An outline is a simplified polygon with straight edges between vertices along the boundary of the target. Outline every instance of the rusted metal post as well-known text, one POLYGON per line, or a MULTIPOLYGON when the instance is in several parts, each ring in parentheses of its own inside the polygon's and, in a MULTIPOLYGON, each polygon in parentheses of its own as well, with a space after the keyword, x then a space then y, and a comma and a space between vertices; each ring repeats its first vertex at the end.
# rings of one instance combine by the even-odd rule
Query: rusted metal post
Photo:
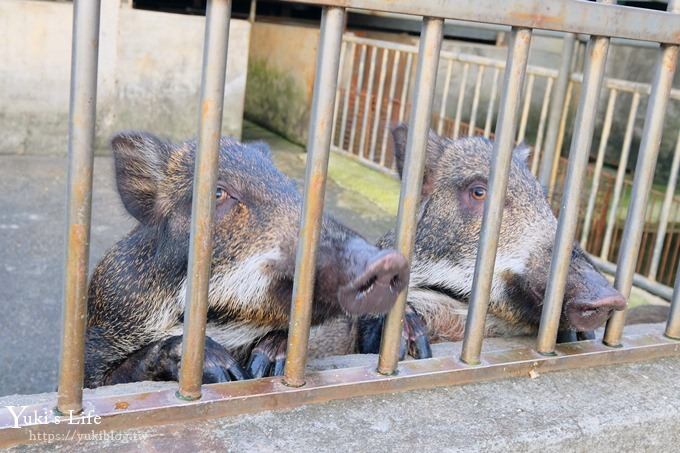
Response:
POLYGON ((460 126, 461 122, 467 83, 467 79, 469 71, 469 63, 464 63, 463 67, 463 71, 459 87, 456 110, 455 114, 453 130, 452 135, 453 138, 458 138, 459 134, 460 126))
POLYGON ((564 294, 578 222, 578 213, 580 202, 580 194, 591 147, 598 102, 605 71, 610 38, 606 37, 591 37, 587 46, 582 88, 575 120, 575 127, 569 154, 569 161, 562 198, 556 237, 551 262, 549 278, 544 300, 536 350, 542 354, 553 354, 554 350, 564 294))
POLYGON ((100 12, 100 0, 74 0, 69 118, 67 213, 64 288, 63 328, 62 332, 57 407, 57 411, 63 414, 75 414, 81 412, 84 375, 84 353, 87 310, 87 282, 88 272, 94 147, 100 12))
POLYGON ((532 157, 531 168, 532 174, 537 175, 538 165, 540 159, 547 116, 548 108, 552 91, 554 79, 550 77, 546 81, 546 86, 540 114, 539 124, 534 148, 532 157))
POLYGON ((478 110, 481 87, 486 67, 480 65, 478 68, 475 84, 472 106, 470 116, 469 127, 468 132, 468 136, 472 136, 475 134, 476 122, 478 110))
POLYGON ((441 135, 443 132, 444 120, 446 113, 447 102, 449 93, 451 79, 453 66, 453 59, 449 59, 447 63, 447 67, 443 87, 443 91, 440 105, 438 122, 437 127, 437 133, 441 135))
POLYGON ((634 133, 634 127, 640 100, 640 91, 635 91, 633 95, 627 121, 625 132, 615 180, 613 196, 609 208, 607 216, 605 233, 600 254, 600 258, 604 260, 608 259, 612 239, 615 225, 617 220, 617 215, 618 207, 622 193, 626 170, 628 164, 629 154, 634 133))
POLYGON ((580 243, 582 247, 586 247, 590 232, 593 214, 595 207, 604 160, 607 145, 612 126, 613 116, 617 95, 617 90, 613 87, 610 91, 604 122, 594 169, 593 174, 593 178, 581 234, 580 243))
POLYGON ((554 85, 548 120, 548 125, 546 133, 545 143, 543 147, 543 158, 541 162, 538 179, 546 192, 548 192, 552 173, 553 163, 559 156, 560 151, 557 147, 558 138, 563 109, 565 102, 568 84, 570 77, 575 41, 575 35, 571 33, 567 33, 564 38, 560 66, 557 78, 554 85))
POLYGON ((497 94, 498 81, 500 73, 500 69, 495 67, 492 82, 491 92, 489 98, 484 130, 484 138, 490 138, 495 101, 497 94))
MULTIPOLYGON (((443 34, 444 19, 425 17, 422 26, 413 105, 410 116, 410 125, 407 140, 396 231, 396 242, 398 249, 410 262, 413 250, 416 230, 416 216, 420 201, 427 142, 430 125, 437 73, 443 34)), ((389 375, 394 373, 397 365, 403 326, 403 319, 408 292, 406 288, 398 297, 396 303, 386 317, 382 335, 378 368, 379 373, 389 375)))
POLYGON ((680 340, 680 266, 679 264, 675 279, 675 285, 671 302, 671 308, 665 332, 666 336, 673 339, 680 340))
POLYGON ((656 280, 659 267, 664 243, 674 197, 677 184, 678 174, 680 167, 680 132, 677 139, 666 190, 659 219, 659 223, 650 268, 648 274, 649 279, 656 280))
POLYGON ((331 139, 331 126, 338 76, 339 60, 346 13, 344 8, 334 7, 325 7, 322 13, 315 81, 307 148, 307 160, 300 234, 298 243, 286 359, 284 381, 286 385, 297 387, 304 385, 304 376, 311 320, 316 264, 317 249, 320 233, 331 139))
MULTIPOLYGON (((663 131, 663 125, 678 59, 679 46, 662 44, 659 53, 650 93, 640 148, 635 173, 633 187, 617 265, 614 287, 627 299, 630 295, 645 219, 648 197, 651 187, 663 131)), ((614 313, 606 325, 603 341, 607 346, 619 347, 625 321, 626 310, 614 313)), ((680 13, 680 0, 671 0, 668 5, 668 12, 680 13)))
POLYGON ((208 297, 212 252, 213 216, 221 133, 231 5, 231 0, 210 0, 207 5, 199 115, 198 147, 195 164, 192 200, 192 209, 185 309, 181 364, 178 397, 184 399, 191 400, 200 398, 203 370, 206 321, 208 306, 208 297))
POLYGON ((515 140, 515 135, 519 110, 521 93, 528 59, 532 34, 531 29, 513 27, 508 48, 504 82, 498 116, 487 198, 485 204, 471 296, 462 349, 461 360, 468 364, 473 365, 480 363, 480 356, 485 327, 485 320, 489 302, 499 235, 510 167, 515 140))

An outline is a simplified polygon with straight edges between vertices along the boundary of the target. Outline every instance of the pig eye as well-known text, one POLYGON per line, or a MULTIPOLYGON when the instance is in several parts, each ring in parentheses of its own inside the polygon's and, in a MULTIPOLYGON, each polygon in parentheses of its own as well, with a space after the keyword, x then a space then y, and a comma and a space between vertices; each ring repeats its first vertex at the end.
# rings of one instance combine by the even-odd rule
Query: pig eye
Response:
POLYGON ((479 186, 473 186, 470 190, 470 194, 473 199, 477 201, 483 201, 486 197, 487 193, 487 189, 485 187, 481 186, 477 185, 479 186))
POLYGON ((229 193, 228 195, 227 191, 220 187, 217 187, 215 195, 216 197, 216 202, 220 203, 218 202, 224 201, 229 198, 229 193))

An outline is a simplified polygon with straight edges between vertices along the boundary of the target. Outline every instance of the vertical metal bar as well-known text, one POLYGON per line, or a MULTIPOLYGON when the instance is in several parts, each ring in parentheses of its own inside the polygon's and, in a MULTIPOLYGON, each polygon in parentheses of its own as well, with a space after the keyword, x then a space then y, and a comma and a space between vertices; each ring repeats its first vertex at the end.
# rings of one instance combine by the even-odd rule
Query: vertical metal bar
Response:
POLYGON ((581 189, 592 141, 595 119, 601 87, 603 82, 610 39, 606 37, 591 37, 587 46, 582 88, 575 120, 575 127, 569 154, 569 161, 562 198, 556 237, 551 262, 549 278, 544 300, 537 344, 538 353, 553 354, 554 350, 564 294, 576 232, 581 189))
POLYGON ((571 73, 571 68, 575 42, 575 35, 571 33, 567 33, 564 38, 560 66, 552 96, 545 142, 539 174, 539 181, 548 194, 551 179, 554 160, 559 159, 559 150, 557 147, 558 135, 564 106, 571 73))
MULTIPOLYGON (((354 62, 355 56, 356 44, 352 42, 350 51, 348 75, 345 85, 345 90, 343 104, 343 109, 338 147, 339 149, 344 150, 344 144, 346 129, 350 95, 351 83, 353 76, 354 62)), ((351 143, 348 143, 348 152, 351 152, 351 143)))
POLYGON ((307 147, 307 160, 300 234, 297 249, 296 264, 284 379, 285 384, 296 387, 304 385, 304 376, 311 320, 316 263, 317 249, 320 234, 331 138, 329 125, 331 120, 338 77, 339 59, 346 12, 344 8, 334 7, 324 7, 322 13, 316 72, 307 147))
POLYGON ((604 260, 608 259, 610 249, 617 217, 618 208, 623 188, 628 161, 632 140, 634 133, 634 127, 640 100, 640 94, 637 90, 633 94, 625 131, 614 187, 614 191, 612 199, 610 203, 606 224, 606 229, 600 254, 600 258, 604 260))
POLYGON ((486 317, 494 271, 496 254, 513 148, 520 103, 521 91, 526 70, 532 34, 530 29, 513 27, 509 43, 504 81, 498 116, 487 198, 485 205, 471 296, 462 348, 461 360, 471 365, 478 364, 484 335, 486 317))
POLYGON ((546 86, 542 105, 541 109, 537 135, 532 158, 531 169, 532 174, 537 175, 541 152, 549 103, 553 84, 553 78, 549 77, 546 81, 546 86))
POLYGON ((379 85, 376 100, 376 107, 370 145, 369 158, 373 162, 375 158, 375 151, 382 108, 386 75, 388 51, 387 49, 383 49, 383 51, 380 69, 379 85))
POLYGON ((470 117, 470 121, 469 125, 468 136, 473 136, 475 132, 476 123, 476 119, 478 110, 481 87, 485 70, 485 66, 480 65, 478 69, 473 97, 472 107, 470 117))
POLYGON ((190 242, 187 276, 188 281, 185 304, 181 367, 180 372, 178 396, 183 399, 200 399, 203 370, 206 320, 208 308, 208 294, 212 253, 212 226, 223 110, 231 0, 210 0, 207 5, 199 115, 198 146, 194 172, 190 242))
POLYGON ((580 241, 581 246, 585 248, 587 243, 591 228, 592 218, 597 197, 606 148, 611 130, 614 110, 618 91, 613 87, 610 92, 603 125, 601 137, 593 173, 593 178, 584 220, 580 241))
MULTIPOLYGON (((413 107, 410 116, 410 129, 408 133, 396 231, 397 231, 396 243, 399 250, 410 262, 414 245, 416 226, 416 217, 420 201, 427 142, 430 125, 439 59, 443 35, 444 19, 425 17, 422 24, 413 107)), ((403 319, 408 290, 404 289, 399 296, 394 306, 386 317, 382 335, 378 368, 379 373, 389 375, 394 373, 397 365, 403 326, 403 319)))
POLYGON ((407 57, 404 79, 401 93, 399 115, 399 122, 403 122, 405 113, 405 109, 407 100, 407 95, 409 90, 411 73, 412 71, 413 58, 413 54, 409 53, 407 57))
POLYGON ((458 138, 465 95, 467 80, 469 69, 469 63, 465 63, 463 67, 463 72, 459 88, 456 111, 452 136, 452 138, 458 138))
POLYGON ((653 280, 657 280, 657 275, 662 252, 672 205, 678 178, 678 171, 680 168, 680 133, 677 140, 670 171, 669 178, 663 202, 659 219, 659 223, 648 277, 653 280))
POLYGON ((449 93, 453 64, 453 60, 449 58, 447 65, 446 74, 444 83, 443 88, 443 92, 440 107, 437 130, 437 133, 441 135, 443 131, 444 119, 446 112, 447 101, 449 93))
POLYGON ((391 122, 394 99, 396 88, 397 73, 399 65, 401 51, 395 51, 395 54, 392 69, 388 98, 388 103, 386 115, 386 120, 382 140, 380 158, 380 165, 385 166, 387 140, 389 131, 391 126, 391 122))
POLYGON ((670 312, 665 331, 665 335, 670 338, 680 340, 680 266, 679 264, 675 278, 674 289, 671 302, 670 312))
POLYGON ((359 157, 365 157, 365 152, 366 136, 368 132, 368 124, 372 102, 372 97, 375 74, 375 70, 378 48, 373 46, 372 50, 366 94, 364 104, 364 113, 362 121, 359 150, 359 157))
POLYGON ((500 72, 500 68, 495 68, 493 76, 491 91, 489 99, 487 112, 484 130, 484 137, 489 139, 491 129, 494 110, 495 101, 497 94, 498 81, 500 72))
POLYGON ((74 4, 69 116, 67 214, 65 261, 63 323, 57 404, 57 410, 63 414, 81 413, 84 376, 84 353, 87 307, 87 285, 89 253, 95 125, 100 12, 100 1, 76 0, 74 4))
MULTIPOLYGON (((338 83, 335 99, 336 99, 334 107, 332 126, 331 139, 331 147, 334 144, 338 126, 337 121, 339 113, 340 97, 340 84, 338 83)), ((343 40, 341 47, 340 60, 339 67, 342 68, 344 64, 346 56, 346 51, 347 43, 343 40)), ((337 76, 340 78, 340 75, 337 76)), ((351 78, 351 72, 350 75, 351 78)))
MULTIPOLYGON (((664 120, 677 63, 679 46, 662 44, 660 49, 653 79, 636 167, 632 192, 617 265, 614 286, 627 300, 630 294, 640 242, 644 226, 644 216, 651 187, 663 131, 664 120)), ((626 310, 614 313, 607 323, 603 340, 604 344, 615 347, 619 345, 625 321, 626 310)), ((680 12, 680 0, 670 0, 667 11, 675 13, 680 12)))
POLYGON ((355 98, 352 119, 352 124, 348 147, 348 152, 354 154, 354 140, 356 135, 356 131, 358 119, 358 112, 360 101, 361 92, 363 88, 364 73, 366 56, 367 54, 367 45, 363 45, 361 50, 360 57, 358 78, 357 85, 357 90, 355 94, 355 98))
POLYGON ((566 125, 569 114, 570 107, 574 84, 571 80, 568 84, 567 93, 565 97, 561 118, 558 131, 557 141, 550 177, 548 191, 548 199, 552 200, 555 186, 558 174, 558 169, 560 162, 560 157, 564 138, 566 131, 566 125))
POLYGON ((251 0, 249 13, 248 20, 251 25, 255 22, 256 18, 257 2, 257 0, 251 0))
POLYGON ((517 142, 520 143, 524 141, 529 112, 531 104, 534 80, 535 78, 533 74, 530 74, 528 78, 526 87, 524 103, 520 121, 519 132, 518 130, 517 142))

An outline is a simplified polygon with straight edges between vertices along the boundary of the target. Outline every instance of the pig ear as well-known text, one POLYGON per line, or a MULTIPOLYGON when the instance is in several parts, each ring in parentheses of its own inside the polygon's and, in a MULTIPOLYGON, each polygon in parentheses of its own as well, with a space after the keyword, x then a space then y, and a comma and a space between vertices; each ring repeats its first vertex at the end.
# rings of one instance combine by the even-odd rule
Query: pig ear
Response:
MULTIPOLYGON (((433 185, 437 166, 444 149, 442 138, 430 129, 428 135, 428 141, 426 149, 426 158, 424 172, 422 191, 422 196, 429 196, 434 189, 433 185)), ((392 135, 394 143, 394 153, 396 166, 400 177, 402 176, 408 132, 408 127, 406 123, 402 123, 392 129, 392 135)))
POLYGON ((526 143, 522 142, 515 148, 513 152, 514 156, 518 158, 522 163, 527 164, 529 155, 530 155, 531 151, 531 149, 526 143))
POLYGON ((151 221, 159 184, 164 177, 164 171, 170 149, 169 144, 155 136, 144 132, 129 131, 117 134, 111 140, 111 145, 114 157, 117 187, 123 203, 129 213, 143 224, 151 221))
POLYGON ((257 149, 262 155, 270 160, 271 160, 271 150, 269 146, 266 142, 258 140, 259 141, 248 142, 247 145, 248 146, 252 148, 257 149))

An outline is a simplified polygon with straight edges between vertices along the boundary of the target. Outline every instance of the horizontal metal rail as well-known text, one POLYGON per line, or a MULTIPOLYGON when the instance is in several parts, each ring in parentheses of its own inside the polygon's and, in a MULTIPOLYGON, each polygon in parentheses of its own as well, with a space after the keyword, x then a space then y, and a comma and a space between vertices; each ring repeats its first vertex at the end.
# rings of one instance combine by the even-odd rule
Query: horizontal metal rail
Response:
MULTIPOLYGON (((117 430, 169 423, 186 423, 211 417, 221 417, 298 407, 303 405, 362 396, 482 382, 511 377, 527 377, 532 372, 544 373, 649 360, 680 354, 680 342, 665 337, 658 326, 644 334, 624 338, 621 348, 611 349, 594 340, 556 345, 555 356, 543 356, 531 349, 522 348, 483 354, 479 366, 469 366, 453 357, 446 357, 404 362, 400 364, 398 374, 386 376, 377 372, 374 367, 347 368, 308 373, 305 387, 296 388, 284 385, 280 377, 203 386, 203 398, 195 401, 183 401, 174 397, 174 389, 124 395, 87 397, 83 417, 96 415, 100 417, 97 430, 117 430)), ((22 423, 15 429, 15 419, 7 408, 0 408, 0 448, 29 443, 29 430, 36 430, 36 425, 22 423)), ((46 415, 38 429, 45 435, 69 432, 90 432, 93 425, 57 423, 50 403, 25 407, 24 413, 46 415)), ((73 421, 82 421, 76 416, 73 421)))
POLYGON ((438 17, 534 29, 540 29, 592 35, 614 37, 673 44, 680 44, 680 18, 662 12, 625 6, 610 5, 574 0, 549 1, 541 0, 477 0, 473 2, 466 0, 389 0, 282 0, 287 2, 330 5, 369 10, 391 12, 419 16, 438 17))

